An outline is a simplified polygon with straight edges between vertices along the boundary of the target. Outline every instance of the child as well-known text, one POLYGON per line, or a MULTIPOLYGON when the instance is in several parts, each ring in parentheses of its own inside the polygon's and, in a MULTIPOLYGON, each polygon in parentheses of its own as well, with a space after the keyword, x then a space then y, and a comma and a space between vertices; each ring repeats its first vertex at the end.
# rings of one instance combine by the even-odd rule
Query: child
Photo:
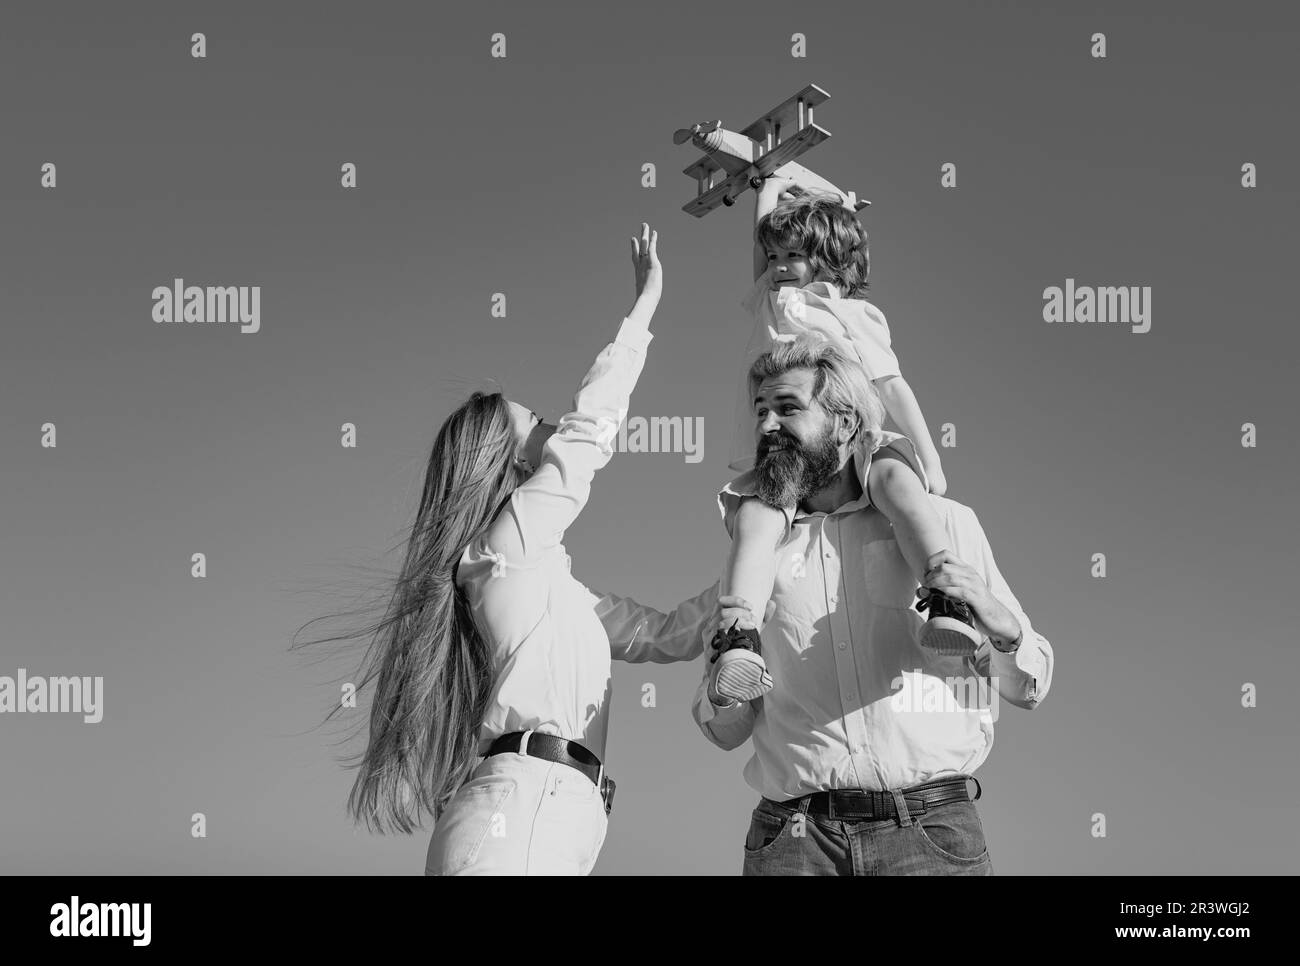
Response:
MULTIPOLYGON (((946 487, 940 461, 914 394, 900 373, 883 313, 864 299, 869 265, 866 233, 839 196, 807 192, 790 179, 769 177, 758 192, 755 213, 755 286, 743 303, 757 323, 747 351, 745 369, 775 342, 809 331, 831 340, 850 358, 860 362, 904 436, 889 433, 889 443, 916 471, 898 473, 898 460, 871 461, 871 451, 860 451, 861 465, 869 465, 867 481, 873 503, 891 521, 901 552, 920 583, 930 557, 948 546, 947 534, 926 493, 944 494, 946 487)), ((786 513, 751 496, 744 499, 733 520, 733 541, 722 590, 756 604, 754 615, 762 615, 776 579, 777 545, 786 528, 786 513)), ((768 692, 773 684, 762 657, 756 618, 721 627, 714 639, 716 669, 714 687, 722 697, 749 700, 768 692)), ((967 605, 937 590, 923 589, 916 609, 929 612, 919 643, 942 654, 970 656, 982 641, 967 605)), ((754 463, 755 416, 747 385, 742 385, 730 467, 741 471, 754 463)), ((760 440, 759 451, 790 444, 775 433, 760 440)))

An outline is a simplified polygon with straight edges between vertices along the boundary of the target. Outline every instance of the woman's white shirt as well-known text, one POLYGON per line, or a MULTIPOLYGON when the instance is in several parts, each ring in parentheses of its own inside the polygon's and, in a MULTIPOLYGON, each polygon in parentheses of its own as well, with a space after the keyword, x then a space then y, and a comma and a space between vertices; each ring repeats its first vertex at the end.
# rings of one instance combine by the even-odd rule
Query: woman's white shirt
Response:
POLYGON ((600 352, 575 394, 573 411, 563 416, 546 444, 540 466, 513 493, 488 529, 464 550, 455 574, 492 656, 493 685, 479 737, 480 755, 500 734, 531 729, 577 741, 604 759, 611 680, 610 639, 593 605, 591 592, 570 574, 571 562, 563 544, 564 534, 586 504, 595 472, 607 463, 654 334, 625 317, 614 341, 600 352))

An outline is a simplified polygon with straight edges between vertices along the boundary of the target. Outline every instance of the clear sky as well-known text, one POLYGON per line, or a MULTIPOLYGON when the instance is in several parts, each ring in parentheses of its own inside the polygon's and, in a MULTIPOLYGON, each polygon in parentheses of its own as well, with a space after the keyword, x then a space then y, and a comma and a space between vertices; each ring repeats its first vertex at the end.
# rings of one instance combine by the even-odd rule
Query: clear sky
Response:
MULTIPOLYGON (((1060 13, 1038 4, 759 3, 475 4, 454 12, 424 4, 5 4, 0 14, 0 312, 6 344, 0 356, 0 673, 104 675, 105 718, 92 726, 71 715, 0 715, 0 872, 421 873, 429 832, 386 840, 350 826, 336 730, 316 728, 349 662, 310 666, 287 648, 300 625, 369 589, 356 567, 394 567, 437 425, 473 388, 498 386, 553 422, 633 301, 628 239, 643 219, 659 230, 666 289, 631 415, 703 419, 702 460, 670 452, 617 454, 566 540, 579 579, 666 608, 716 580, 728 547, 712 496, 724 482, 735 370, 750 329, 738 303, 750 283, 750 198, 698 220, 685 214, 694 149, 671 143, 675 128, 714 117, 738 128, 811 81, 833 95, 815 116, 834 136, 800 161, 871 201, 872 293, 931 428, 954 424, 957 446, 941 450, 952 497, 977 510, 1008 583, 1057 654, 1057 680, 1036 712, 1003 706, 979 804, 996 871, 1003 873, 1278 873, 1296 868, 1294 743, 1300 659, 1286 601, 1294 598, 1296 439, 1296 15, 1275 4, 1099 4, 1060 13), (151 291, 178 276, 195 285, 261 285, 261 330, 153 322, 151 291), (1043 290, 1067 283, 1151 287, 1152 328, 1043 321, 1043 290), (340 164, 351 161, 360 187, 340 188, 340 164), (207 554, 207 578, 190 577, 191 553, 207 554), (357 424, 358 447, 339 446, 342 423, 357 424), (193 32, 207 34, 207 58, 189 56, 193 32), (57 189, 39 186, 43 163, 57 164, 57 189), (807 58, 790 57, 792 33, 807 34, 807 58), (190 838, 192 813, 207 815, 207 838, 190 838), (488 56, 494 32, 507 35, 507 58, 488 56), (1107 34, 1107 58, 1089 56, 1095 31, 1107 34), (1258 188, 1241 187, 1243 163, 1257 164, 1258 188), (44 423, 57 424, 57 449, 39 445, 44 423), (488 313, 495 292, 508 295, 506 318, 488 313), (1258 686, 1258 707, 1242 708, 1244 683, 1258 686), (945 162, 956 164, 957 187, 940 187, 945 162), (1245 422, 1256 424, 1258 446, 1240 445, 1245 422), (1107 837, 1092 837, 1094 812, 1106 814, 1107 837)), ((740 777, 749 746, 724 754, 701 737, 688 713, 699 666, 616 666, 609 763, 620 792, 597 873, 738 873, 753 793, 740 777)))

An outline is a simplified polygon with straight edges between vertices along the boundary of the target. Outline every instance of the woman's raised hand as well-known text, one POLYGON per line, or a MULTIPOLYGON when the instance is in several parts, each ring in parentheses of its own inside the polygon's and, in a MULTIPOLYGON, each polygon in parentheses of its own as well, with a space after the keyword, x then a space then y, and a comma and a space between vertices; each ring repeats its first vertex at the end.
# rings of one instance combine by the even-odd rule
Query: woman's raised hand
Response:
POLYGON ((640 238, 632 238, 632 256, 635 270, 636 292, 638 299, 651 299, 657 302, 662 292, 662 268, 657 255, 657 232, 651 230, 647 223, 642 223, 640 238))

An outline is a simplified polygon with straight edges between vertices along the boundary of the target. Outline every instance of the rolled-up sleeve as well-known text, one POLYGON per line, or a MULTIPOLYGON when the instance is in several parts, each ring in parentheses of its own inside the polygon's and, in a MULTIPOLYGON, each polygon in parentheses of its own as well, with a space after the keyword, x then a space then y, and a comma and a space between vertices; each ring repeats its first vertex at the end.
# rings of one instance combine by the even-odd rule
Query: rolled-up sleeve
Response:
POLYGON ((703 675, 696 692, 692 707, 692 716, 706 738, 712 743, 724 750, 732 750, 745 742, 752 735, 755 718, 753 703, 748 701, 733 701, 729 706, 719 707, 710 702, 707 691, 711 668, 707 657, 704 661, 703 675))
POLYGON ((969 508, 964 508, 965 523, 974 543, 958 553, 980 572, 991 592, 1015 617, 1023 632, 1022 642, 1013 654, 1000 652, 986 639, 977 651, 974 659, 976 671, 996 687, 1001 697, 1021 708, 1032 710, 1040 704, 1050 690, 1054 660, 1052 646, 1044 636, 1037 632, 998 568, 982 526, 969 508))

